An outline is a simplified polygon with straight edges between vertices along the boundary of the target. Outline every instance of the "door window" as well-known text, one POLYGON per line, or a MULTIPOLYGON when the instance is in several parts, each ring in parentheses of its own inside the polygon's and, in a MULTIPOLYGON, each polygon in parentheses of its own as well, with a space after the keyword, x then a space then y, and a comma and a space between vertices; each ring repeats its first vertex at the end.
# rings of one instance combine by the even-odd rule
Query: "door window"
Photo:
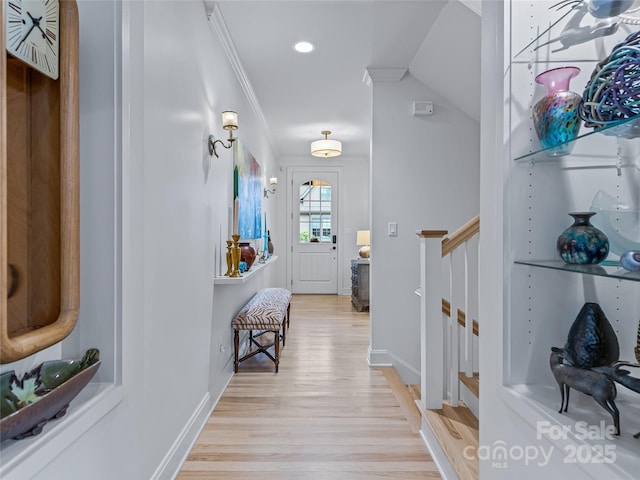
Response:
POLYGON ((299 189, 300 208, 299 211, 299 243, 309 243, 313 242, 328 243, 332 242, 331 215, 331 205, 332 189, 331 185, 323 181, 317 180, 311 180, 300 184, 299 189))

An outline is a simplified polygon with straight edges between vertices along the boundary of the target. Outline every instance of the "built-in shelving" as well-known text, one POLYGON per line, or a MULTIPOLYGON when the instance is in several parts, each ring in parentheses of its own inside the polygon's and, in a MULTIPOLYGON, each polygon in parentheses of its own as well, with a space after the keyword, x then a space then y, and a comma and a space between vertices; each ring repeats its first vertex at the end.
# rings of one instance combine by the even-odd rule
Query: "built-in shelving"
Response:
POLYGON ((50 420, 44 427, 40 434, 20 440, 6 439, 2 445, 2 474, 8 478, 29 478, 39 472, 46 465, 63 453, 68 446, 96 423, 125 398, 125 390, 122 386, 111 383, 91 382, 72 400, 66 413, 62 418, 50 420))
POLYGON ((567 264, 560 260, 517 260, 513 263, 523 265, 551 269, 582 274, 598 276, 640 282, 640 272, 635 272, 629 271, 621 267, 620 263, 616 261, 606 261, 595 265, 591 264, 589 265, 567 264))
POLYGON ((214 284, 219 285, 226 285, 243 284, 255 277, 257 273, 261 272, 264 268, 273 264, 278 258, 277 256, 272 256, 267 260, 263 263, 255 262, 251 267, 249 271, 242 273, 240 277, 233 278, 225 276, 218 276, 214 278, 214 284))
MULTIPOLYGON (((504 101, 505 109, 495 111, 499 140, 494 148, 488 146, 484 160, 499 159, 493 164, 498 180, 485 176, 483 186, 485 205, 493 205, 493 211, 483 210, 488 227, 484 246, 496 262, 506 259, 501 277, 495 275, 496 289, 484 286, 485 298, 498 297, 485 303, 484 312, 496 315, 503 322, 489 323, 481 345, 486 364, 501 364, 500 376, 486 380, 485 414, 491 418, 504 414, 505 423, 484 430, 486 445, 505 445, 507 449, 524 444, 552 454, 547 464, 518 462, 514 457, 501 464, 491 459, 480 463, 486 476, 498 479, 554 477, 637 479, 640 438, 633 437, 640 432, 640 395, 618 383, 615 402, 620 412, 621 436, 611 435, 612 416, 589 396, 572 390, 567 412, 559 413, 562 395, 548 364, 552 346, 563 347, 578 312, 587 301, 600 304, 619 340, 621 360, 634 362, 640 303, 640 273, 623 269, 615 255, 597 265, 569 265, 554 254, 555 238, 567 226, 567 212, 588 210, 601 190, 621 202, 636 200, 640 169, 638 161, 640 115, 594 129, 583 124, 579 137, 562 145, 572 147, 569 155, 553 155, 557 147, 541 148, 532 120, 532 108, 545 92, 535 81, 537 75, 562 64, 581 68, 570 89, 580 94, 605 54, 625 39, 628 32, 619 31, 596 42, 565 43, 570 20, 580 18, 572 12, 555 26, 561 16, 553 2, 491 2, 482 18, 504 26, 505 58, 493 80, 501 83, 497 90, 500 97, 483 102, 491 112, 491 104, 504 101), (513 61, 509 47, 529 44, 534 53, 524 61, 513 61), (537 33, 554 24, 555 31, 534 41, 537 33), (580 435, 579 427, 591 429, 592 436, 580 435), (493 225, 493 212, 502 212, 493 225), (495 241, 496 249, 487 246, 490 239, 495 241)), ((610 228, 628 232, 624 220, 616 218, 610 228)), ((640 368, 629 367, 630 375, 640 379, 640 368)), ((493 278, 487 267, 483 275, 493 278)))
POLYGON ((583 127, 583 133, 574 139, 570 141, 562 143, 554 147, 543 148, 515 157, 514 161, 532 160, 535 158, 536 161, 543 160, 556 161, 562 156, 554 156, 553 151, 561 147, 572 144, 574 145, 584 139, 596 134, 600 134, 614 137, 631 138, 635 138, 640 136, 640 118, 636 117, 632 117, 596 129, 591 129, 587 130, 583 127))
POLYGON ((640 448, 640 439, 634 438, 635 433, 640 432, 640 405, 637 400, 638 394, 619 386, 615 402, 620 412, 620 435, 613 435, 611 416, 589 396, 573 391, 567 412, 559 413, 561 395, 558 385, 522 384, 504 387, 501 393, 502 399, 516 411, 535 430, 540 438, 551 442, 551 455, 562 458, 564 463, 573 463, 589 470, 590 474, 604 478, 631 479, 638 478, 631 473, 638 470, 638 452, 640 448))

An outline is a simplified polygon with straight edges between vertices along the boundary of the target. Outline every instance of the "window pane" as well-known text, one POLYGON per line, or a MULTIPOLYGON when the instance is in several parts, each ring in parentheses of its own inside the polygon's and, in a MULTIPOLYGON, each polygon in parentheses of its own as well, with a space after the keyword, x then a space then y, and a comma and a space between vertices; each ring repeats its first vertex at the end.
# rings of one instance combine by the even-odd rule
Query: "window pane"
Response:
POLYGON ((299 186, 300 202, 299 227, 299 240, 301 243, 314 242, 330 242, 332 237, 331 218, 331 203, 332 187, 325 182, 317 180, 311 180, 299 186))

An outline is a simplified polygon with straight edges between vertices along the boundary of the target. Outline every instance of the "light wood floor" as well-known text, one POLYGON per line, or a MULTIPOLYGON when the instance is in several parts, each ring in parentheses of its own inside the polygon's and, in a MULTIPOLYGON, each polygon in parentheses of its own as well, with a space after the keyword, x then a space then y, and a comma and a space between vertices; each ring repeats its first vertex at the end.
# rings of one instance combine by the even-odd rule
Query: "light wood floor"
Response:
POLYGON ((432 479, 441 477, 421 438, 411 427, 382 370, 368 368, 367 351, 369 343, 369 313, 357 313, 346 296, 294 295, 291 310, 291 323, 286 346, 281 352, 279 374, 273 373, 273 363, 259 355, 242 363, 212 414, 178 476, 178 480, 199 479, 254 479, 266 476, 280 480, 311 480, 432 479))

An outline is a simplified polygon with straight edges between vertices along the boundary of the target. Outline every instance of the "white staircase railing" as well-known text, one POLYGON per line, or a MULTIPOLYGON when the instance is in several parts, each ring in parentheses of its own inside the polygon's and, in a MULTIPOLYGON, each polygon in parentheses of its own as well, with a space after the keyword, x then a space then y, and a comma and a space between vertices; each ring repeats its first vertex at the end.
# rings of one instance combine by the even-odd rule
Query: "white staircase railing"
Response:
POLYGON ((477 344, 478 328, 478 247, 479 217, 475 217, 449 236, 445 230, 425 230, 416 232, 420 239, 420 256, 421 260, 420 279, 421 341, 421 402, 424 409, 440 409, 444 400, 449 400, 452 406, 457 406, 460 398, 459 372, 463 372, 465 376, 471 378, 477 369, 478 359, 477 344))

